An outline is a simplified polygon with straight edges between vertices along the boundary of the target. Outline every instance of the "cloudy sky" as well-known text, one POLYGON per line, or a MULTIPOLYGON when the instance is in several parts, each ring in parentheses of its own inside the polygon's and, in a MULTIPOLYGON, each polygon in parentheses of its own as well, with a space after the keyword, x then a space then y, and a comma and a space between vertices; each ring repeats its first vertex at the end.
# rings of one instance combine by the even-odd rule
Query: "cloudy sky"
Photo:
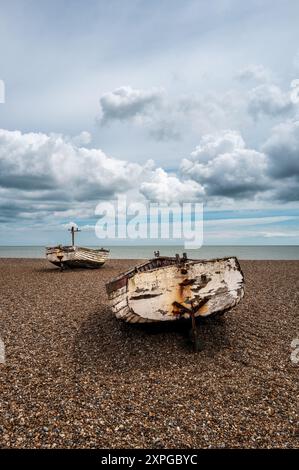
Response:
POLYGON ((5 85, 5 103, 0 104, 0 244, 44 244, 64 241, 65 226, 72 221, 86 228, 81 240, 96 244, 93 226, 97 219, 95 210, 97 203, 126 193, 130 200, 168 203, 202 201, 205 206, 205 244, 299 244, 299 80, 299 3, 295 0, 253 0, 246 2, 235 0, 109 0, 43 0, 12 0, 1 2, 0 19, 0 78, 5 85))

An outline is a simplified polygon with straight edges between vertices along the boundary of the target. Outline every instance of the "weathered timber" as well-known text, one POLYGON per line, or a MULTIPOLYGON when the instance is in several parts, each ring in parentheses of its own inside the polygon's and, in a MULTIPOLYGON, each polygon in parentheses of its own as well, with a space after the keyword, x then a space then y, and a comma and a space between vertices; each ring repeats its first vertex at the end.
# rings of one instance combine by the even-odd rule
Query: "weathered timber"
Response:
POLYGON ((110 251, 102 248, 100 249, 92 249, 83 247, 71 246, 58 246, 46 248, 46 258, 53 264, 61 268, 61 269, 68 268, 98 268, 104 265, 109 256, 110 251))
POLYGON ((174 257, 162 257, 157 253, 155 258, 139 265, 110 281, 106 286, 111 308, 116 317, 131 323, 173 321, 183 318, 205 317, 214 314, 221 314, 237 305, 244 295, 244 277, 238 261, 235 257, 207 260, 189 260, 185 254, 181 259, 178 255, 174 257))

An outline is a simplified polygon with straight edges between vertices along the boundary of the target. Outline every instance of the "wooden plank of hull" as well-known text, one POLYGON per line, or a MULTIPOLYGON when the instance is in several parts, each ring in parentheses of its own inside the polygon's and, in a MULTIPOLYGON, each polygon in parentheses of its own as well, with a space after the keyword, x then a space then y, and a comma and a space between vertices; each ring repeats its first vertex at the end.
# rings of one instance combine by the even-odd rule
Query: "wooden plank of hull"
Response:
POLYGON ((106 287, 112 310, 117 317, 129 322, 141 322, 174 321, 180 318, 189 318, 191 310, 195 312, 195 316, 205 316, 226 311, 232 308, 240 301, 244 294, 244 281, 243 274, 237 259, 233 257, 213 260, 187 260, 186 269, 182 269, 176 263, 175 258, 155 259, 141 265, 111 281, 106 287))
POLYGON ((53 247, 46 250, 46 256, 48 260, 56 266, 74 268, 98 268, 103 266, 109 255, 109 250, 94 250, 86 248, 80 247, 53 247))

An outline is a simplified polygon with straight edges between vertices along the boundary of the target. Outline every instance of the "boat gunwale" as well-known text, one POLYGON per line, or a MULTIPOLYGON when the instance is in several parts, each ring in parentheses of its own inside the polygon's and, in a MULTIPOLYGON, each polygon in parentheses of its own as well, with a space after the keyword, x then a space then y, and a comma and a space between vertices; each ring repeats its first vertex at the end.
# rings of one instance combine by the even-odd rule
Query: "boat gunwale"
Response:
POLYGON ((46 247, 46 253, 47 253, 51 250, 58 250, 68 252, 74 252, 77 250, 82 250, 90 252, 99 253, 110 253, 110 250, 108 249, 102 248, 98 248, 96 249, 78 246, 64 246, 58 245, 56 246, 50 247, 46 247))
MULTIPOLYGON (((175 265, 177 260, 173 257, 161 256, 162 257, 152 258, 145 262, 138 265, 123 273, 109 281, 106 285, 106 290, 108 295, 116 291, 127 284, 128 279, 129 279, 139 272, 141 267, 142 268, 150 264, 151 262, 159 260, 170 260, 175 262, 155 267, 147 270, 146 272, 153 272, 159 269, 164 268, 175 265), (122 284, 121 282, 122 280, 127 281, 122 284), (114 287, 114 284, 118 284, 118 285, 114 287)), ((236 256, 227 256, 229 257, 206 259, 191 259, 187 258, 185 263, 199 264, 199 263, 203 264, 220 261, 225 261, 229 260, 234 259, 237 267, 242 277, 242 283, 245 284, 245 280, 243 272, 238 259, 236 256)))

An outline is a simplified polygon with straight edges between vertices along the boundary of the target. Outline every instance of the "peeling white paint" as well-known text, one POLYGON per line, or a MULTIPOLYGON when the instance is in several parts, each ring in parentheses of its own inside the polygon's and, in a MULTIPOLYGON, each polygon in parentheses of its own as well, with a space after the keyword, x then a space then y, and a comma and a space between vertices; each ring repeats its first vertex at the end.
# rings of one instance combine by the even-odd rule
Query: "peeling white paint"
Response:
MULTIPOLYGON (((116 317, 130 322, 159 321, 174 321, 183 317, 189 319, 191 311, 197 316, 206 316, 227 310, 235 306, 244 295, 244 278, 238 262, 236 258, 229 258, 207 261, 188 260, 183 264, 174 264, 174 258, 169 258, 173 264, 144 270, 144 264, 137 268, 135 273, 126 273, 127 279, 126 285, 109 292, 110 305, 116 317)), ((155 259, 148 262, 155 267, 155 259)), ((117 279, 121 281, 121 276, 117 279)))
POLYGON ((109 256, 109 250, 99 249, 92 249, 80 247, 57 246, 58 247, 51 247, 46 249, 46 258, 52 263, 58 266, 65 265, 69 267, 83 266, 99 266, 103 265, 109 256))

